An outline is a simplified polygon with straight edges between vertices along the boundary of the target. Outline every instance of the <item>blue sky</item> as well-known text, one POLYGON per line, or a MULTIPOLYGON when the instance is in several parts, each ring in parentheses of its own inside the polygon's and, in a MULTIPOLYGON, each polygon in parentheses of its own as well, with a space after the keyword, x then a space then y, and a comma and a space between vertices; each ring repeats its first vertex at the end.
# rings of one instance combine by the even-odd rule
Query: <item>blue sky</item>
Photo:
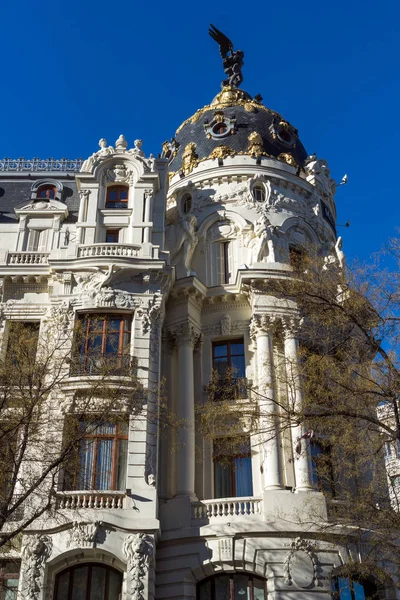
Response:
POLYGON ((135 138, 143 138, 145 152, 158 154, 164 140, 171 137, 181 122, 211 100, 219 90, 223 75, 218 48, 207 34, 209 22, 222 29, 245 54, 243 89, 254 95, 261 92, 266 105, 278 111, 296 127, 306 150, 328 160, 332 174, 338 180, 347 172, 350 182, 337 191, 338 224, 351 220, 351 228, 338 230, 344 239, 344 248, 349 258, 368 259, 399 226, 399 192, 396 178, 399 166, 400 51, 399 47, 400 5, 394 1, 333 0, 324 3, 287 1, 279 3, 252 1, 155 2, 87 0, 53 1, 4 0, 1 13, 3 26, 0 38, 3 89, 0 98, 1 131, 0 156, 86 157, 97 149, 97 141, 104 136, 111 145, 122 132, 131 144, 135 138))

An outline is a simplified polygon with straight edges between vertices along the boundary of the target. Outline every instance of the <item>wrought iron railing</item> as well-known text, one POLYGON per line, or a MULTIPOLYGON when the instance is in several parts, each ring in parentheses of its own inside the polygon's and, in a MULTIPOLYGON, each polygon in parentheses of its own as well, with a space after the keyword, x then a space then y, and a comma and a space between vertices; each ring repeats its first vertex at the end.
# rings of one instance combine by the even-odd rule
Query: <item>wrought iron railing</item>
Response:
POLYGON ((51 158, 43 159, 37 158, 27 159, 22 157, 17 159, 7 158, 0 159, 0 172, 75 172, 79 171, 83 163, 83 159, 71 159, 65 158, 57 159, 51 158))
POLYGON ((74 357, 71 362, 70 373, 71 377, 82 375, 101 376, 105 377, 110 376, 128 376, 132 374, 132 370, 137 366, 137 362, 136 358, 129 355, 107 354, 82 354, 74 357))

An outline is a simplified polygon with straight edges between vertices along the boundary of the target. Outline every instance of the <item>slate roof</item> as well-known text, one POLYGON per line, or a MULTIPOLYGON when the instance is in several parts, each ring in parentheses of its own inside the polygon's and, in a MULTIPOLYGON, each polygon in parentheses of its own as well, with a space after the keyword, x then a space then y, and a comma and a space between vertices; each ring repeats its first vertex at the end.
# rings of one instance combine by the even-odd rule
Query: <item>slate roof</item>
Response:
MULTIPOLYGON (((8 175, 7 180, 3 181, 0 177, 0 222, 16 222, 17 218, 14 211, 14 208, 24 203, 29 203, 31 196, 31 187, 35 180, 32 178, 19 178, 12 181, 8 175)), ((72 177, 66 179, 58 174, 44 174, 40 179, 53 178, 63 183, 63 189, 62 200, 67 205, 69 212, 69 216, 63 223, 72 223, 77 222, 80 201, 76 186, 76 182, 72 177)))

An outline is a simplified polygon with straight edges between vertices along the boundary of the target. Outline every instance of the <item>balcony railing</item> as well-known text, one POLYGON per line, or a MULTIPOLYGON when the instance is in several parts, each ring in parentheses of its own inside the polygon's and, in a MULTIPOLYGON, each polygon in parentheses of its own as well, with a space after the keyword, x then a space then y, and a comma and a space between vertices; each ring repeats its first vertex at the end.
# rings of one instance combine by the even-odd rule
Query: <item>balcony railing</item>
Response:
POLYGON ((106 492, 92 491, 71 491, 69 492, 58 492, 56 495, 56 509, 70 509, 74 510, 83 509, 124 509, 124 504, 125 494, 121 492, 116 492, 110 491, 106 492))
POLYGON ((7 265, 47 265, 48 261, 49 253, 41 252, 36 252, 22 251, 20 252, 9 252, 7 256, 7 265))
POLYGON ((221 378, 209 385, 206 390, 211 400, 220 401, 230 401, 249 398, 252 384, 251 380, 243 377, 240 378, 236 377, 231 377, 229 378, 221 378))
POLYGON ((261 518, 263 511, 261 498, 251 497, 241 497, 239 498, 231 498, 208 500, 192 503, 192 519, 197 520, 222 520, 228 518, 239 518, 239 519, 255 517, 261 518))
POLYGON ((70 376, 88 375, 99 376, 128 376, 132 374, 132 370, 136 367, 137 363, 136 358, 129 355, 119 355, 115 354, 97 355, 78 355, 72 360, 70 370, 70 376))
POLYGON ((86 245, 78 247, 78 258, 99 257, 125 257, 129 258, 134 257, 138 257, 140 252, 140 246, 136 245, 115 243, 116 244, 97 243, 99 244, 86 245))
POLYGON ((79 171, 82 165, 83 161, 82 159, 73 159, 63 158, 59 159, 49 158, 45 159, 35 158, 31 159, 21 158, 14 159, 8 158, 0 159, 0 172, 75 172, 79 171))

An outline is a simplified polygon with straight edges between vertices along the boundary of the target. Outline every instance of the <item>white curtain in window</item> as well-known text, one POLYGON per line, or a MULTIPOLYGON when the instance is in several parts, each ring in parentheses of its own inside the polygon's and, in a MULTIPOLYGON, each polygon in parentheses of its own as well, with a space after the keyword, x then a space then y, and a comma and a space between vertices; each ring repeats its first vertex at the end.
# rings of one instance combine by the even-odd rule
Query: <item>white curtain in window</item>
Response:
POLYGON ((33 252, 35 251, 44 252, 47 250, 47 246, 49 229, 39 230, 31 229, 29 233, 27 250, 33 252))
POLYGON ((97 454, 96 475, 95 490, 109 490, 112 486, 112 460, 113 440, 109 439, 99 439, 97 443, 97 454))

